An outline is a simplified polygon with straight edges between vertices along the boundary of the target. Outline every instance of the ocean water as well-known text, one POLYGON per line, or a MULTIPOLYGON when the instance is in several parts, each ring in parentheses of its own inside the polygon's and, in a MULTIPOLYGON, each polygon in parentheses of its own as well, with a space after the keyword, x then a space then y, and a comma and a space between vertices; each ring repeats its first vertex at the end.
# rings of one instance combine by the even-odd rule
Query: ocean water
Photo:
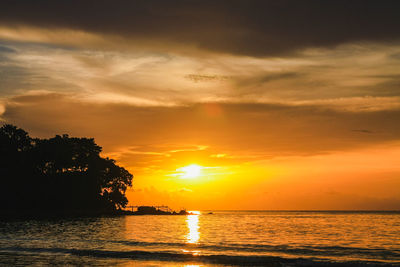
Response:
POLYGON ((210 214, 203 212, 197 215, 177 216, 127 216, 107 218, 84 218, 41 220, 12 220, 0 221, 0 266, 61 266, 65 265, 96 266, 278 266, 400 266, 400 213, 396 212, 285 212, 263 211, 221 211, 210 214))

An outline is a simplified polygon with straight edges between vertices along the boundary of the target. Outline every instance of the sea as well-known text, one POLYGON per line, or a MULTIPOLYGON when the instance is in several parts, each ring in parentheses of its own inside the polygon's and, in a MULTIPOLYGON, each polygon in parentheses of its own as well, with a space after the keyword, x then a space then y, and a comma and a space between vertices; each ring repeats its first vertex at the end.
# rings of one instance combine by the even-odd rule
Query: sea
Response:
POLYGON ((188 267, 201 266, 400 266, 400 212, 324 211, 193 211, 194 215, 152 215, 87 218, 19 220, 0 220, 0 266, 184 266, 188 267))

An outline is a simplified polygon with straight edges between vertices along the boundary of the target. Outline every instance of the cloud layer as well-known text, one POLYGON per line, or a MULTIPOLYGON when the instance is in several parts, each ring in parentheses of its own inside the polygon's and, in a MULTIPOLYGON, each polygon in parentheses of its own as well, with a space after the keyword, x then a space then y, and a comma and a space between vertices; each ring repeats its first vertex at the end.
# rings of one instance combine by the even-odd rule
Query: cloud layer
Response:
POLYGON ((32 2, 28 0, 15 2, 11 0, 2 1, 0 13, 0 21, 3 25, 16 26, 25 25, 54 30, 59 28, 76 30, 103 35, 118 36, 143 42, 148 45, 160 43, 172 43, 171 47, 179 45, 193 46, 202 49, 226 53, 255 56, 275 56, 289 55, 310 47, 324 47, 331 48, 343 43, 366 42, 399 42, 398 31, 400 24, 397 10, 400 6, 399 1, 380 1, 364 0, 323 2, 314 0, 298 1, 184 1, 180 0, 166 1, 79 1, 62 1, 40 0, 32 2))

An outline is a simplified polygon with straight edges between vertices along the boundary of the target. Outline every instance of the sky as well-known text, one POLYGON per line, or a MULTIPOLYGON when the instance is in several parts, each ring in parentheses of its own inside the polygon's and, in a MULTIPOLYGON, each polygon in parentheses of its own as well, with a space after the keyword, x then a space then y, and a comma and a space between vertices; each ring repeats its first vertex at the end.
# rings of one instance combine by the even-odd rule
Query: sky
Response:
POLYGON ((353 0, 349 1, 242 1, 230 0, 154 1, 102 1, 2 0, 0 13, 0 123, 11 123, 26 130, 34 137, 48 138, 58 134, 82 137, 93 137, 103 149, 102 155, 113 158, 134 175, 133 187, 128 190, 129 205, 168 205, 174 208, 184 207, 188 209, 303 210, 387 210, 400 209, 400 30, 400 1, 353 0))

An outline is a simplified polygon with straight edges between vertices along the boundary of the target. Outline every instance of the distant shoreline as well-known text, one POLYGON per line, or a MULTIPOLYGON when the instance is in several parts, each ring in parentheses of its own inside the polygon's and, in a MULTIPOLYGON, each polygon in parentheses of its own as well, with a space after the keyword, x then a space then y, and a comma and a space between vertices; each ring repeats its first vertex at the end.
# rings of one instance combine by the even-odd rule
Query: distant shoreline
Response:
POLYGON ((206 212, 210 211, 217 212, 298 212, 311 213, 309 212, 322 213, 400 213, 400 210, 219 210, 216 209, 212 210, 201 210, 206 212))
MULTIPOLYGON (((182 210, 178 212, 172 211, 165 211, 157 210, 153 212, 151 211, 138 211, 120 210, 104 212, 70 211, 66 212, 48 211, 32 211, 20 210, 18 211, 14 210, 12 211, 4 211, 0 213, 0 220, 5 221, 3 220, 36 219, 59 219, 77 218, 106 217, 129 216, 154 215, 191 215, 193 214, 185 210, 182 210)), ((400 210, 390 210, 386 211, 378 210, 203 210, 203 212, 208 212, 212 211, 213 213, 224 212, 255 212, 278 213, 282 212, 293 213, 319 213, 352 214, 400 214, 400 210)))
POLYGON ((8 211, 0 213, 0 220, 4 220, 35 219, 57 219, 80 218, 103 217, 108 217, 129 216, 152 215, 191 215, 191 213, 184 210, 182 210, 179 212, 171 211, 173 212, 166 212, 158 210, 154 212, 148 211, 141 212, 135 211, 120 210, 105 212, 99 212, 77 211, 60 212, 38 211, 23 211, 8 211))

